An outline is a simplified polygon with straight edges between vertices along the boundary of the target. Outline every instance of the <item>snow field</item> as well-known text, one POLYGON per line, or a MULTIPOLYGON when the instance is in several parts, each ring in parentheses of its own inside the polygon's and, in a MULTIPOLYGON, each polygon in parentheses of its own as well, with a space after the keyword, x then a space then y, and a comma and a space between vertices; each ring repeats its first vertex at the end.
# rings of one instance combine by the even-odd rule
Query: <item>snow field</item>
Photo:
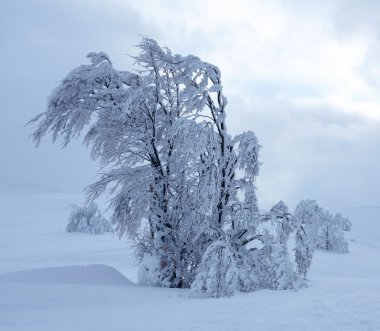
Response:
MULTIPOLYGON (((353 227, 347 238, 355 238, 350 243, 350 253, 344 255, 317 251, 311 269, 309 287, 296 292, 262 290, 247 294, 241 293, 230 298, 210 299, 188 298, 189 290, 114 285, 90 284, 91 272, 78 284, 70 284, 64 276, 53 283, 48 279, 36 282, 25 280, 21 282, 0 274, 0 331, 89 330, 278 330, 380 330, 380 221, 378 209, 345 211, 352 221, 353 227)), ((136 281, 137 270, 130 245, 125 239, 119 240, 110 234, 94 235, 76 233, 70 234, 65 232, 71 203, 81 203, 82 195, 71 193, 29 194, 21 190, 0 195, 0 206, 2 213, 0 225, 0 273, 6 273, 30 269, 60 267, 70 273, 70 268, 83 269, 82 265, 103 264, 119 270, 126 278, 136 281)), ((99 267, 96 273, 115 269, 99 267)), ((112 283, 113 271, 105 277, 112 283)))

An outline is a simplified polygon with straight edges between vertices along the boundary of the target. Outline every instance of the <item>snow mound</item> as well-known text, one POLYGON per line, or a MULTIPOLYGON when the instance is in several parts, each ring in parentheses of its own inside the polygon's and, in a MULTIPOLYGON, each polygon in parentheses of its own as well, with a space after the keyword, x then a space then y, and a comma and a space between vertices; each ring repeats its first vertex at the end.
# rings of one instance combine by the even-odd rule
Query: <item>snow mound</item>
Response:
POLYGON ((13 272, 4 273, 0 274, 0 283, 47 283, 70 284, 108 285, 127 286, 136 285, 114 268, 106 265, 98 264, 92 264, 85 266, 81 265, 75 266, 69 266, 35 269, 13 272))

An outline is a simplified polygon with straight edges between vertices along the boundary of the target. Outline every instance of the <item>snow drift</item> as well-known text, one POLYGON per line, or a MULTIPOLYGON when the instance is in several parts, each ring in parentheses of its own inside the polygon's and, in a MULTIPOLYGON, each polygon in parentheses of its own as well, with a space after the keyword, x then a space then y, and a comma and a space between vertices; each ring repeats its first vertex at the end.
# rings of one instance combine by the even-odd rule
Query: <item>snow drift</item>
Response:
POLYGON ((131 286, 136 285, 114 268, 106 265, 98 264, 94 264, 85 266, 82 265, 74 266, 54 267, 28 270, 4 273, 0 274, 0 283, 47 283, 70 284, 108 285, 125 286, 131 286))

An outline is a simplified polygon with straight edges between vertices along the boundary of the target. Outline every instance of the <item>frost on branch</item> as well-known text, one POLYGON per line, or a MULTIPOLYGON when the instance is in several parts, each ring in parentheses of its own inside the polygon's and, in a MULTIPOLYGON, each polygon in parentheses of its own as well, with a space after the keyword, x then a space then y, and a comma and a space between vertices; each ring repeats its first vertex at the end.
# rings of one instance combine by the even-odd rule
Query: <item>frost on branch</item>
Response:
POLYGON ((107 232, 113 232, 113 229, 111 225, 100 213, 96 204, 91 202, 88 206, 83 207, 75 206, 69 218, 69 223, 66 229, 67 232, 78 232, 94 234, 103 234, 107 232))

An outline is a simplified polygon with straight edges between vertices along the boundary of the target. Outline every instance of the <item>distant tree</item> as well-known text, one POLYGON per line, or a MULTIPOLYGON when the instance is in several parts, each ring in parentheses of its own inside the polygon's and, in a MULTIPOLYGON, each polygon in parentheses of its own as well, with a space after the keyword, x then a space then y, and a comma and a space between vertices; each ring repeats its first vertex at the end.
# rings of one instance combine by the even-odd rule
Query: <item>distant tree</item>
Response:
POLYGON ((69 222, 66 229, 67 232, 80 232, 94 234, 103 234, 107 232, 113 232, 113 229, 110 223, 102 216, 95 203, 91 203, 84 207, 80 207, 75 205, 73 210, 69 218, 69 222))
POLYGON ((326 210, 322 208, 313 200, 303 200, 298 205, 294 213, 296 217, 301 222, 299 223, 304 225, 304 229, 308 229, 308 235, 313 242, 314 248, 340 253, 344 253, 348 252, 348 243, 344 238, 344 231, 350 231, 351 227, 351 223, 347 218, 343 218, 341 214, 339 213, 333 216, 326 210))
POLYGON ((350 223, 348 219, 341 217, 343 216, 339 213, 334 216, 329 214, 320 230, 320 239, 317 248, 323 249, 334 252, 341 253, 348 253, 348 242, 344 238, 344 229, 350 229, 349 225, 350 223))

